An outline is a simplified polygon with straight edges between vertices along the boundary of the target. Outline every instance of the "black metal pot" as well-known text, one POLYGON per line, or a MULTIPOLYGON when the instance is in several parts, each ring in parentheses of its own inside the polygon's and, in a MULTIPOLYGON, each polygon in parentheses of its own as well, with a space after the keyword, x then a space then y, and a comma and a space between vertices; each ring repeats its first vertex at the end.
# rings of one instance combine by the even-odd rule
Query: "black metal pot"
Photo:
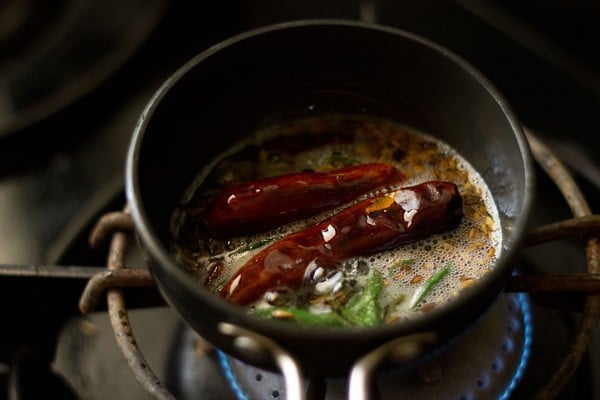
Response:
POLYGON ((421 345, 428 342, 436 350, 468 328, 486 309, 500 293, 512 268, 511 261, 521 244, 532 200, 534 179, 529 150, 518 121, 506 102, 489 81, 465 61, 435 43, 397 29, 346 21, 317 20, 285 23, 247 32, 220 43, 193 58, 164 83, 148 104, 136 127, 129 151, 126 169, 126 192, 139 241, 148 259, 149 266, 163 296, 198 333, 217 347, 239 359, 267 368, 301 369, 311 376, 339 376, 347 373, 357 360, 379 348, 400 349, 408 343, 418 344, 418 351, 385 352, 380 359, 395 354, 410 365, 414 355, 419 359, 431 352, 421 345), (383 327, 333 331, 325 328, 304 328, 276 321, 258 320, 204 288, 177 265, 168 250, 170 217, 190 182, 206 163, 244 136, 266 122, 324 111, 363 112, 401 120, 440 138, 458 150, 480 173, 488 184, 499 208, 503 234, 502 251, 493 270, 446 307, 441 307, 405 323, 383 327))

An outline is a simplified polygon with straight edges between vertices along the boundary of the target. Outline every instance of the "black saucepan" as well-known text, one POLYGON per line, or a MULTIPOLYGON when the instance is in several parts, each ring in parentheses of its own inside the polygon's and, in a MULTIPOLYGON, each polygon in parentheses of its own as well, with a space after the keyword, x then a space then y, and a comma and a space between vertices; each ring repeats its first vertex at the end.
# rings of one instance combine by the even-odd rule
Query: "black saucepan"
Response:
POLYGON ((243 33, 208 49, 185 64, 166 81, 149 102, 135 130, 128 155, 126 170, 126 194, 134 220, 137 237, 147 257, 150 270, 166 300, 194 330, 217 347, 239 359, 261 366, 286 368, 279 355, 290 355, 307 374, 326 377, 346 374, 356 360, 375 349, 399 338, 436 337, 435 349, 467 329, 498 296, 511 272, 511 260, 520 246, 532 201, 534 178, 529 149, 518 121, 505 100, 484 76, 463 60, 437 44, 401 30, 349 21, 314 20, 284 23, 243 33), (455 148, 478 170, 489 186, 499 209, 503 234, 502 251, 493 270, 446 307, 441 307, 405 323, 374 328, 350 329, 302 328, 293 324, 257 319, 204 288, 178 266, 168 250, 171 214, 180 201, 185 189, 205 164, 253 130, 269 122, 327 111, 365 113, 384 116, 405 122, 438 137, 455 148), (270 349, 267 357, 262 353, 265 348, 270 349))

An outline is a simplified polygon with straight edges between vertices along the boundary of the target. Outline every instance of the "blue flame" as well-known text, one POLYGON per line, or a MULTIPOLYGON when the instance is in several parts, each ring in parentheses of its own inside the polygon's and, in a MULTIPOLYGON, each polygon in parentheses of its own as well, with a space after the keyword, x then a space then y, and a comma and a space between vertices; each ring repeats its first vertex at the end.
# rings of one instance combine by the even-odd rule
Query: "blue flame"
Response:
POLYGON ((249 400, 238 385, 237 381, 233 375, 231 367, 227 359, 227 356, 221 351, 217 351, 218 357, 219 357, 219 361, 227 379, 235 395, 238 400, 249 400))
POLYGON ((518 293, 518 303, 519 303, 523 318, 524 330, 524 337, 523 350, 519 364, 511 381, 505 390, 499 398, 499 400, 508 400, 523 374, 529 358, 531 350, 532 334, 533 329, 532 324, 532 317, 530 303, 527 295, 523 293, 518 293))

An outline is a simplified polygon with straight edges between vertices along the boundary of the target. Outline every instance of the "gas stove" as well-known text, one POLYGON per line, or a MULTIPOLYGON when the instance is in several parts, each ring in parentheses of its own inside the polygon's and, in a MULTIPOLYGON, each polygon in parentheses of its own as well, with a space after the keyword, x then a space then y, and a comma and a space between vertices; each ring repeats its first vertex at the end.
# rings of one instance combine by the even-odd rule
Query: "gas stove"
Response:
MULTIPOLYGON (((36 14, 18 13, 20 1, 13 0, 0 7, 1 16, 10 15, 24 29, 38 24, 34 33, 45 39, 44 45, 25 47, 30 51, 51 48, 50 34, 58 40, 79 14, 91 19, 77 27, 81 41, 69 45, 76 48, 88 38, 90 48, 71 53, 57 44, 63 58, 41 58, 21 70, 40 80, 50 78, 34 70, 45 62, 68 63, 74 88, 52 97, 49 90, 27 91, 31 106, 22 99, 18 103, 7 80, 2 80, 3 108, 11 110, 12 124, 0 124, 0 296, 8 321, 0 336, 0 399, 33 399, 51 394, 66 399, 146 399, 160 396, 145 389, 119 349, 105 303, 84 316, 77 307, 88 278, 105 267, 108 249, 95 250, 88 243, 89 234, 102 215, 124 208, 123 175, 125 154, 136 119, 154 91, 177 67, 208 46, 242 31, 280 21, 313 18, 359 19, 405 29, 440 43, 464 57, 487 76, 507 98, 522 121, 569 169, 595 215, 600 212, 600 150, 595 138, 595 112, 600 107, 600 54, 596 44, 600 33, 594 21, 600 10, 592 5, 550 2, 434 1, 305 1, 301 7, 291 2, 252 1, 194 6, 179 2, 157 1, 144 3, 145 13, 136 9, 136 2, 99 3, 97 17, 115 14, 114 20, 138 20, 137 31, 124 31, 116 37, 99 36, 91 40, 94 24, 100 24, 76 2, 62 2, 46 14, 49 21, 36 14), (93 74, 82 61, 105 67, 93 74)), ((381 398, 530 399, 548 385, 564 358, 570 354, 578 329, 582 296, 567 294, 544 296, 533 293, 506 291, 479 322, 439 357, 412 373, 377 377, 381 398)), ((286 399, 286 389, 279 374, 245 365, 214 348, 186 326, 151 287, 125 290, 131 327, 140 351, 166 392, 178 399, 286 399)), ((587 268, 583 240, 566 239, 524 249, 516 270, 528 272, 582 272, 587 268)), ((600 335, 596 332, 574 372, 560 388, 556 399, 600 399, 600 335)), ((545 169, 536 165, 538 182, 532 227, 572 217, 568 204, 545 169)), ((308 385, 314 398, 345 399, 344 380, 308 385)), ((16 48, 36 36, 30 32, 11 44, 12 60, 1 59, 0 74, 17 71, 15 60, 29 60, 16 48)), ((139 248, 130 242, 126 265, 144 267, 139 248)))

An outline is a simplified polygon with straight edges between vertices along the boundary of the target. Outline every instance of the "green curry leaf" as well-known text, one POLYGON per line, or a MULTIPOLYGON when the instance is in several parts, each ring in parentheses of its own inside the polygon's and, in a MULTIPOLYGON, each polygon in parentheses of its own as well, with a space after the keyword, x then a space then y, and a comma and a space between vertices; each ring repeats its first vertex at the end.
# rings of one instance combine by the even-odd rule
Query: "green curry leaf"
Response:
POLYGON ((383 319, 383 314, 381 302, 381 295, 383 287, 383 278, 381 274, 378 270, 373 270, 372 274, 365 286, 361 291, 353 295, 341 309, 342 316, 352 324, 360 326, 376 326, 381 324, 383 319))
POLYGON ((426 297, 436 284, 437 285, 450 271, 452 266, 449 263, 439 270, 427 279, 423 285, 415 292, 411 301, 409 308, 412 309, 416 308, 419 303, 426 297))

